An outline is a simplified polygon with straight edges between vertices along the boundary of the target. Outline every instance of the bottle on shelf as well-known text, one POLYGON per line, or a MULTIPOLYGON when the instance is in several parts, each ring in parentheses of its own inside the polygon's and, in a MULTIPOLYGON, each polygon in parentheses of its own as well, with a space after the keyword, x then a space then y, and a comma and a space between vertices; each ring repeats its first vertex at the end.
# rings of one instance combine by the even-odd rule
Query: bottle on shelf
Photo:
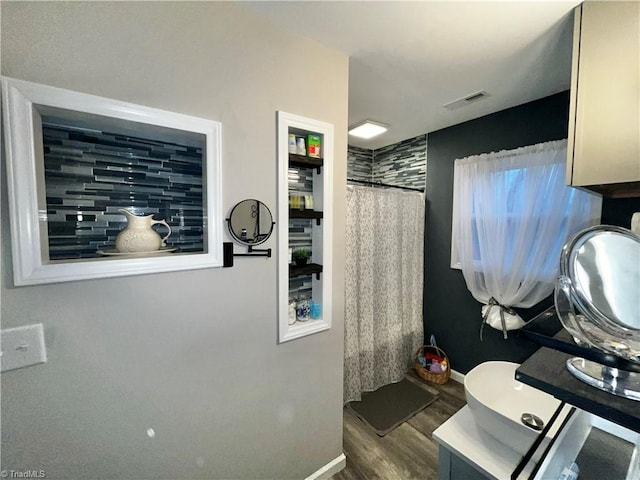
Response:
POLYGON ((296 322, 297 318, 297 304, 296 299, 290 299, 289 301, 288 318, 288 325, 292 325, 296 322))
POLYGON ((297 137, 297 152, 295 152, 299 155, 306 156, 306 152, 305 139, 302 137, 297 137))
POLYGON ((299 300, 296 305, 296 317, 297 321, 302 322, 307 322, 310 318, 310 306, 308 300, 299 300))
POLYGON ((321 139, 319 135, 309 134, 307 138, 308 156, 314 158, 320 158, 321 154, 321 139))

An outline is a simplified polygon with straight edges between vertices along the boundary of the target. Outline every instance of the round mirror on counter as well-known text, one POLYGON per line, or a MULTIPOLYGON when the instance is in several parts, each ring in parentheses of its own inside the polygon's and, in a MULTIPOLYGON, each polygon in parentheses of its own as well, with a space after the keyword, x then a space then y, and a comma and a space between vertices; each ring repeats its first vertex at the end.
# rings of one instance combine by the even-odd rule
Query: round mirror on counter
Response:
POLYGON ((240 202, 234 206, 227 221, 230 235, 238 242, 244 245, 253 246, 263 243, 271 236, 274 224, 271 212, 267 206, 258 200, 252 199, 247 199, 240 202))
POLYGON ((563 248, 560 265, 561 274, 556 285, 555 302, 557 313, 564 327, 574 338, 577 344, 599 350, 630 362, 633 371, 612 368, 580 358, 573 358, 567 361, 567 367, 576 377, 602 390, 640 401, 640 374, 637 370, 640 363, 640 237, 629 230, 615 226, 601 225, 578 232, 563 248))

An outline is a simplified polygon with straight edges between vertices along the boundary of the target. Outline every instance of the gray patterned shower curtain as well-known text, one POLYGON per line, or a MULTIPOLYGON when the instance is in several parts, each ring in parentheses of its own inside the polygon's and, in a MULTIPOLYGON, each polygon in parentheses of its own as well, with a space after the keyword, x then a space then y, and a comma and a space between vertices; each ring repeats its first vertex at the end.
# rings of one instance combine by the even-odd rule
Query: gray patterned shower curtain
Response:
POLYGON ((423 342, 422 302, 423 298, 423 248, 425 209, 424 195, 416 192, 355 186, 347 186, 347 201, 345 284, 345 349, 344 372, 344 403, 360 399, 362 392, 372 391, 387 384, 400 381, 411 366, 413 355, 423 342))

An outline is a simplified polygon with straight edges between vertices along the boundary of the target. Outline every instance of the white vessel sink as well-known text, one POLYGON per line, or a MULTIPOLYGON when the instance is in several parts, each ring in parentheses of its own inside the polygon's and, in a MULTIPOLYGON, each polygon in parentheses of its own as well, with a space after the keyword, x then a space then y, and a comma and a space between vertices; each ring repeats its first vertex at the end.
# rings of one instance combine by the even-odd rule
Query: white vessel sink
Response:
POLYGON ((507 447, 523 455, 528 451, 540 431, 525 425, 522 420, 523 414, 532 414, 541 420, 545 426, 561 402, 545 393, 515 380, 515 371, 520 364, 502 361, 490 361, 478 365, 466 374, 464 384, 467 403, 477 425, 484 431, 507 447))

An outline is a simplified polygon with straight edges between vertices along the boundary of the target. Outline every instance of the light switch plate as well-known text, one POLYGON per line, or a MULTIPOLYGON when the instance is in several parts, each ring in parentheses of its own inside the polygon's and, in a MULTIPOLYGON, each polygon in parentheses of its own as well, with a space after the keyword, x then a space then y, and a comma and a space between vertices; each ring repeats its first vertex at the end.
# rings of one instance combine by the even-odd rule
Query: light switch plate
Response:
POLYGON ((36 324, 1 330, 0 335, 1 352, 0 361, 0 371, 3 372, 47 362, 43 331, 43 324, 36 324))

